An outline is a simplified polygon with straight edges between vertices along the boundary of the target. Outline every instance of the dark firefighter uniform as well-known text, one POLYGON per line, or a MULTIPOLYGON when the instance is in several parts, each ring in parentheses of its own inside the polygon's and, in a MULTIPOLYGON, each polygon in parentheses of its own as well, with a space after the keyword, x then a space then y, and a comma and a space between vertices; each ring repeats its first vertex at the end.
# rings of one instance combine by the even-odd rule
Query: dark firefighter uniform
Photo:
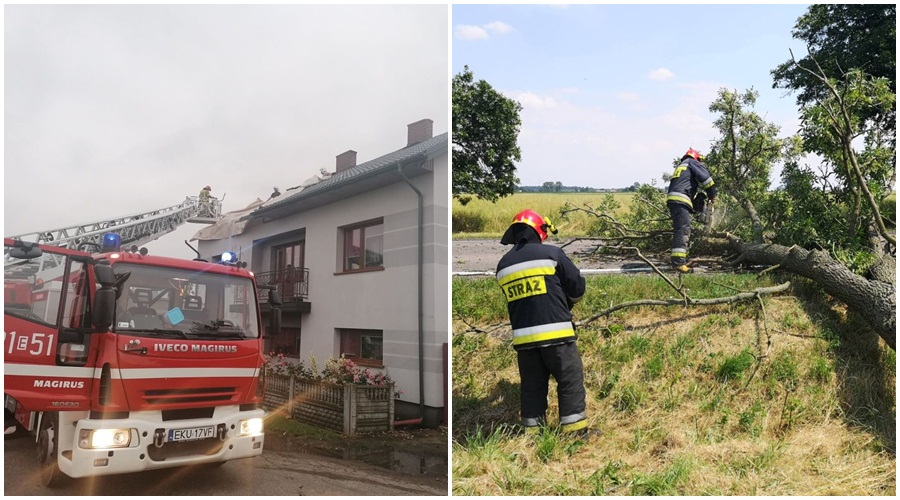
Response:
MULTIPOLYGON (((513 333, 513 346, 517 353, 521 384, 521 411, 522 425, 527 428, 536 428, 544 423, 548 402, 549 379, 551 375, 557 381, 560 424, 562 431, 577 431, 587 427, 583 370, 570 309, 585 294, 585 281, 578 269, 559 247, 541 244, 546 237, 546 229, 539 229, 544 221, 536 214, 526 210, 536 217, 538 228, 532 228, 530 224, 513 222, 500 243, 515 245, 498 263, 496 277, 507 301, 513 333)), ((520 213, 516 220, 523 218, 520 213)))
MULTIPOLYGON (((699 161, 700 153, 690 148, 682 159, 681 163, 676 167, 671 179, 667 196, 667 203, 673 222, 673 239, 671 251, 671 263, 677 267, 686 265, 689 244, 691 215, 695 209, 695 199, 698 195, 698 190, 703 190, 710 203, 714 202, 717 189, 711 175, 705 166, 699 161)), ((701 191, 700 196, 705 195, 701 191)))

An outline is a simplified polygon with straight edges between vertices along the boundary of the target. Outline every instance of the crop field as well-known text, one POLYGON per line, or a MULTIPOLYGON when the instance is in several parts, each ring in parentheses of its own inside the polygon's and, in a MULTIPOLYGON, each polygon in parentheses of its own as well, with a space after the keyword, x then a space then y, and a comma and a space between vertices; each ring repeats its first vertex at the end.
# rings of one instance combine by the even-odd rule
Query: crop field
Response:
MULTIPOLYGON (((453 238, 497 238, 506 230, 515 214, 525 209, 531 209, 545 217, 549 217, 562 235, 569 237, 585 236, 594 218, 587 214, 577 213, 570 215, 567 221, 559 218, 559 211, 567 202, 577 206, 595 206, 609 194, 605 193, 516 193, 499 200, 495 203, 474 199, 464 206, 454 199, 452 204, 453 238)), ((619 214, 627 211, 633 197, 633 193, 610 193, 620 205, 619 214)))

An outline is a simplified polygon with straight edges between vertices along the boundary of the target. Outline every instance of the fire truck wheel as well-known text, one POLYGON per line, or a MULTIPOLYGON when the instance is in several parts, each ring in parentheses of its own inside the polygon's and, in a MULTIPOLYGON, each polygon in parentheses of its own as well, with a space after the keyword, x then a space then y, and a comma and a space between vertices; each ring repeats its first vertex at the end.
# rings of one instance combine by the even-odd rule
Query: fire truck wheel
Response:
POLYGON ((58 442, 58 415, 53 412, 47 412, 42 416, 40 430, 38 434, 38 455, 41 471, 41 485, 48 487, 55 487, 62 483, 64 477, 63 473, 59 470, 57 459, 58 447, 57 440, 58 442))

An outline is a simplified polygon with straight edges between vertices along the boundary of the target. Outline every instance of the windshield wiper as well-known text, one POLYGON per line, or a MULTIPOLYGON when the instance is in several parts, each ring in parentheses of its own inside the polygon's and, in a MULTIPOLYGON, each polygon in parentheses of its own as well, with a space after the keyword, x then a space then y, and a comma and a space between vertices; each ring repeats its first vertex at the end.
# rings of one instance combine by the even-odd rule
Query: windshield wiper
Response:
POLYGON ((176 329, 162 329, 156 328, 152 329, 148 328, 130 328, 126 331, 131 332, 148 332, 163 335, 174 335, 180 338, 187 339, 190 337, 186 333, 180 330, 176 329))

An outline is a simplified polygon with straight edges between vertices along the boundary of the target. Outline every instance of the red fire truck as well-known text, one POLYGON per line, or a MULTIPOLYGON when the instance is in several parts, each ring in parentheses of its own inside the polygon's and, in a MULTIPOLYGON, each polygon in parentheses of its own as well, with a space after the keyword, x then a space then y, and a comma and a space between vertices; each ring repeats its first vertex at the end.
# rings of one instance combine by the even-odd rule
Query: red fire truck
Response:
MULTIPOLYGON (((213 464, 260 455, 263 449, 264 385, 261 325, 256 283, 246 266, 150 256, 144 251, 104 251, 96 254, 5 238, 4 362, 4 394, 6 413, 33 436, 39 451, 42 482, 51 487, 64 479, 132 472, 196 464, 213 464)), ((275 312, 280 301, 273 289, 268 293, 275 312)), ((271 330, 280 328, 280 314, 272 314, 271 330)))

